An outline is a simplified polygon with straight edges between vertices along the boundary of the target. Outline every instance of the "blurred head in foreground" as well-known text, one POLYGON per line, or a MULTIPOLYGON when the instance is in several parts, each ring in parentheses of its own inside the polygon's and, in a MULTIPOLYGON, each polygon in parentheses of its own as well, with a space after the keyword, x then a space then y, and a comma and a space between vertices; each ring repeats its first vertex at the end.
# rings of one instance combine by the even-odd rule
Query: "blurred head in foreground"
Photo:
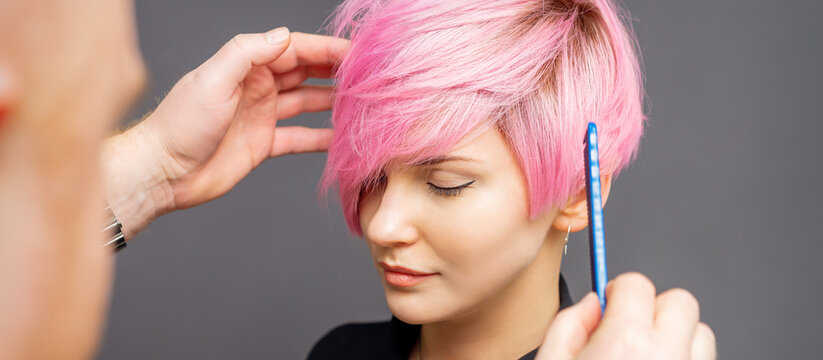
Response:
POLYGON ((99 227, 104 203, 98 174, 101 143, 138 95, 145 83, 145 68, 137 43, 132 0, 0 0, 0 200, 0 280, 0 359, 91 359, 98 349, 104 325, 111 283, 112 255, 100 246, 104 239, 99 227))

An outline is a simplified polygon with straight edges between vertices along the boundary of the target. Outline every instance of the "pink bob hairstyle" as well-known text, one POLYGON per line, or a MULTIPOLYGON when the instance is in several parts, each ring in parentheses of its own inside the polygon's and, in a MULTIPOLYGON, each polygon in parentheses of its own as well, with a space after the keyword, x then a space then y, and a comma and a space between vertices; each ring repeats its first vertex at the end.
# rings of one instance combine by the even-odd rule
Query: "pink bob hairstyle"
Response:
POLYGON ((585 186, 583 141, 589 120, 598 125, 601 173, 615 175, 635 158, 644 126, 642 73, 634 35, 622 11, 610 0, 345 0, 332 15, 329 28, 331 35, 351 38, 351 48, 335 72, 336 94, 331 121, 335 131, 318 192, 322 200, 335 182, 350 232, 362 237, 358 212, 361 191, 372 185, 392 166, 410 166, 443 155, 463 141, 469 141, 483 129, 495 128, 503 135, 521 168, 529 196, 529 220, 552 206, 560 206, 585 186))

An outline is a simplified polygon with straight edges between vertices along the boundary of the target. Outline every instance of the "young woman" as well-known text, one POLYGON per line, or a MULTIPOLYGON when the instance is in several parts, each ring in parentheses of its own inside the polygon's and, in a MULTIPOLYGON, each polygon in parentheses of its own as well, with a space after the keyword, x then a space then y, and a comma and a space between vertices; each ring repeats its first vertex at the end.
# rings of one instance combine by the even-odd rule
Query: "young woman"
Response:
POLYGON ((324 191, 336 184, 350 231, 367 240, 376 269, 382 278, 388 306, 394 316, 389 322, 345 325, 332 330, 316 344, 308 358, 453 359, 533 359, 558 311, 572 303, 560 272, 564 241, 570 233, 587 227, 584 179, 583 141, 588 121, 598 124, 603 193, 606 201, 612 178, 632 160, 638 148, 644 125, 642 77, 632 35, 612 1, 509 0, 489 1, 463 0, 346 0, 336 9, 331 26, 334 36, 350 36, 351 48, 335 73, 337 89, 333 113, 334 134, 321 187, 324 191))

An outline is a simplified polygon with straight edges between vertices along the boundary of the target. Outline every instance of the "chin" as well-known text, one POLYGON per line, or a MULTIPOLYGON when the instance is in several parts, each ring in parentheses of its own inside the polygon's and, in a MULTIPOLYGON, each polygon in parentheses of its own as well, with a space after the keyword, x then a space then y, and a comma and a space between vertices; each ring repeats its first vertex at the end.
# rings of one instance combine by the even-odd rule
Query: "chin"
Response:
POLYGON ((392 314, 400 320, 409 324, 422 324, 438 322, 449 318, 450 312, 443 309, 442 299, 435 304, 432 297, 420 292, 405 292, 387 288, 385 291, 386 299, 388 307, 392 314))

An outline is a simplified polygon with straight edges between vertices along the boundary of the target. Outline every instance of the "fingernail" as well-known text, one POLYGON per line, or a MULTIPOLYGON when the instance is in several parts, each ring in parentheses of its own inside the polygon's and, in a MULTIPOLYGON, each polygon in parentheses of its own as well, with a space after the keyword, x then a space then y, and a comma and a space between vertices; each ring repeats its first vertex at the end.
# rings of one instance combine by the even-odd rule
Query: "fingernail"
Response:
POLYGON ((265 34, 266 41, 270 44, 274 45, 276 44, 280 44, 286 41, 289 37, 289 30, 285 27, 281 27, 271 30, 265 34))

